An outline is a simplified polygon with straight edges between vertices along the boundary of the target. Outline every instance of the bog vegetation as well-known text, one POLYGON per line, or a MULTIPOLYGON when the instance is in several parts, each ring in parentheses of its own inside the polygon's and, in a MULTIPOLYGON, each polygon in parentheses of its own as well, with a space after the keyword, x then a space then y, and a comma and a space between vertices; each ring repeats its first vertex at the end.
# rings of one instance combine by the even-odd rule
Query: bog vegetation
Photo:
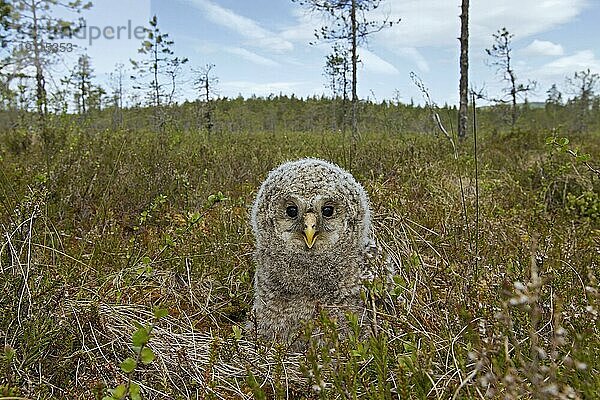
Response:
MULTIPOLYGON (((331 100, 278 98, 218 101, 212 131, 198 129, 194 103, 171 109, 173 126, 158 132, 145 125, 150 110, 127 110, 117 126, 113 109, 82 117, 69 115, 50 119, 51 146, 17 122, 32 115, 3 114, 5 128, 0 138, 1 172, 0 335, 3 345, 0 361, 0 396, 15 398, 100 398, 107 397, 181 398, 292 397, 321 398, 471 398, 478 397, 593 398, 600 384, 599 326, 598 262, 600 226, 598 111, 590 112, 585 131, 568 107, 524 109, 515 130, 502 123, 503 109, 489 108, 478 111, 478 178, 474 175, 473 136, 458 145, 456 156, 448 139, 438 133, 427 107, 364 103, 359 126, 362 136, 353 153, 341 133, 331 129, 331 100), (366 286, 376 315, 375 335, 367 341, 338 341, 332 320, 314 321, 328 337, 325 346, 310 346, 306 354, 287 354, 285 348, 262 346, 243 328, 252 303, 253 241, 248 224, 248 208, 265 173, 282 161, 305 156, 323 157, 351 169, 370 193, 380 253, 373 262, 396 271, 392 281, 382 278, 366 286)), ((455 109, 440 109, 444 121, 455 120, 455 109)))

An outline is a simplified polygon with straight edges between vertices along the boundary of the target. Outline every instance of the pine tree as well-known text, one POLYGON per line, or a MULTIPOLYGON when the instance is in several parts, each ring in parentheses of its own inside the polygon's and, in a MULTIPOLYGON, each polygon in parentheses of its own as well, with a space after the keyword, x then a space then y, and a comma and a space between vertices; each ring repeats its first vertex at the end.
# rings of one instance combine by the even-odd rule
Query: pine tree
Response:
POLYGON ((11 25, 14 29, 16 38, 22 45, 14 46, 15 50, 20 50, 19 55, 24 64, 33 66, 35 71, 35 78, 36 108, 44 126, 48 111, 48 104, 46 82, 47 68, 59 59, 61 53, 57 51, 54 41, 74 32, 82 26, 84 21, 80 18, 74 22, 55 16, 55 11, 60 8, 63 13, 65 9, 76 14, 91 7, 93 3, 79 0, 68 1, 52 0, 15 0, 12 5, 13 9, 11 25))
POLYGON ((135 73, 131 77, 136 83, 133 87, 146 93, 147 104, 154 108, 155 116, 155 127, 162 129, 166 121, 163 107, 173 104, 176 92, 177 76, 182 66, 188 62, 187 58, 175 57, 173 49, 174 41, 169 39, 169 35, 160 31, 158 20, 155 14, 149 22, 150 27, 146 29, 146 37, 138 52, 145 57, 138 61, 130 60, 135 73))
POLYGON ((195 87, 199 94, 199 99, 201 103, 201 112, 203 124, 209 135, 212 131, 213 125, 213 106, 212 101, 216 95, 216 89, 215 87, 218 82, 218 77, 215 76, 213 70, 216 66, 213 64, 208 64, 200 69, 194 71, 197 76, 194 81, 195 87))
POLYGON ((332 92, 332 106, 334 126, 334 130, 338 129, 337 127, 341 125, 341 129, 345 131, 346 127, 347 108, 348 98, 348 90, 350 83, 348 76, 350 73, 350 66, 348 54, 348 50, 339 44, 334 44, 331 54, 327 55, 324 72, 329 81, 328 85, 332 92), (342 102, 342 111, 338 117, 337 108, 337 104, 340 98, 342 102))
POLYGON ((146 91, 148 99, 148 104, 154 107, 160 107, 171 103, 176 89, 175 82, 166 78, 169 70, 173 71, 181 65, 187 63, 188 59, 175 57, 172 48, 175 42, 169 39, 168 33, 162 33, 158 25, 158 20, 156 15, 149 21, 150 27, 146 29, 147 36, 138 50, 138 52, 146 57, 139 61, 134 60, 130 60, 134 71, 139 73, 130 77, 138 83, 133 88, 146 91), (143 81, 149 79, 147 82, 143 81))
POLYGON ((88 110, 89 97, 90 97, 92 90, 92 80, 94 77, 90 57, 85 54, 79 57, 77 65, 73 75, 73 79, 71 83, 75 87, 74 96, 78 113, 82 114, 86 114, 88 110))
POLYGON ((325 26, 315 32, 316 40, 338 43, 347 48, 351 67, 351 92, 352 114, 352 138, 354 143, 358 138, 357 114, 358 110, 357 79, 358 49, 359 45, 366 43, 368 36, 394 24, 400 22, 387 20, 379 21, 372 21, 367 18, 368 13, 380 7, 382 0, 292 0, 314 12, 322 14, 330 18, 333 23, 329 26, 325 26))
POLYGON ((547 98, 545 102, 546 106, 546 107, 551 106, 561 106, 563 103, 562 93, 559 91, 556 84, 552 84, 552 86, 547 91, 547 98))

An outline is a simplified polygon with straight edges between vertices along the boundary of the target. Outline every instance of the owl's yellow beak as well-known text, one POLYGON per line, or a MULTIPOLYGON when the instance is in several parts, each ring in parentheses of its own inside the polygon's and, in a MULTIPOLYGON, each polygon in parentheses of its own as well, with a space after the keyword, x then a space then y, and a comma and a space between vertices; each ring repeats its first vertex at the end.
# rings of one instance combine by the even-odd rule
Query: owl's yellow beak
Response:
POLYGON ((304 219, 304 239, 309 249, 312 248, 315 242, 317 235, 316 227, 317 223, 316 215, 310 212, 305 214, 304 219))

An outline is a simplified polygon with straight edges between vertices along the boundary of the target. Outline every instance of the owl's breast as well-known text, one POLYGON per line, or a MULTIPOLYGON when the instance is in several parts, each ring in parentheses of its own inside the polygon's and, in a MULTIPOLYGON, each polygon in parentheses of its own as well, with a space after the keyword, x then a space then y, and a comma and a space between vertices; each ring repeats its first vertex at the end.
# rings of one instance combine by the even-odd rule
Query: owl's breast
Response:
POLYGON ((257 254, 257 289, 262 289, 271 295, 290 299, 298 297, 327 304, 335 304, 341 299, 347 298, 350 293, 357 293, 360 286, 364 260, 361 255, 351 252, 336 251, 331 254, 287 254, 269 253, 257 254))

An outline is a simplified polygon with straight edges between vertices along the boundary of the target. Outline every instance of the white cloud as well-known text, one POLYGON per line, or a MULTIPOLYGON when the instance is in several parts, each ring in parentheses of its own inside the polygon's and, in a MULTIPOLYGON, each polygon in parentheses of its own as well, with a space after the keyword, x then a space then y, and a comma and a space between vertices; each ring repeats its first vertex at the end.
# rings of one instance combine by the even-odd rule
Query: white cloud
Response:
POLYGON ((271 59, 262 56, 243 48, 237 47, 228 47, 224 49, 227 52, 238 56, 246 60, 258 65, 271 67, 275 67, 280 65, 280 64, 271 59))
POLYGON ((298 43, 307 43, 315 41, 315 30, 327 23, 320 15, 309 12, 299 7, 297 7, 293 10, 297 23, 282 30, 281 35, 282 38, 298 43))
POLYGON ((293 44, 276 34, 260 26, 256 21, 238 14, 231 10, 223 7, 208 0, 186 0, 191 4, 202 11, 205 17, 215 23, 236 32, 250 41, 247 43, 258 47, 278 52, 289 51, 293 49, 293 44))
POLYGON ((400 72, 393 65, 366 49, 362 48, 359 51, 359 59, 362 63, 366 71, 379 74, 397 74, 400 72))
MULTIPOLYGON (((586 6, 587 0, 479 0, 471 3, 470 16, 470 33, 472 45, 480 46, 489 44, 492 39, 492 34, 504 26, 519 39, 527 37, 543 32, 570 21, 582 12, 586 6)), ((406 0, 389 2, 387 7, 383 6, 376 12, 380 19, 387 14, 392 19, 402 18, 400 23, 378 34, 390 48, 395 46, 406 47, 437 46, 457 46, 457 40, 460 30, 460 0, 406 0)))
MULTIPOLYGON (((458 37, 460 30, 460 0, 395 0, 382 3, 381 7, 366 16, 372 20, 396 20, 400 18, 401 22, 369 37, 369 42, 374 46, 382 47, 412 61, 421 72, 429 72, 431 67, 419 51, 425 47, 453 49, 458 48, 458 37)), ((521 40, 550 30, 575 19, 589 5, 589 0, 480 0, 471 2, 470 20, 471 57, 482 57, 484 48, 492 46, 492 35, 504 26, 515 35, 515 40, 521 40)), ((309 13, 300 7, 299 11, 295 11, 296 23, 281 32, 281 37, 294 43, 314 41, 314 31, 324 24, 325 20, 320 16, 309 13)), ((547 55, 560 55, 561 45, 538 40, 531 51, 545 51, 547 55)))
POLYGON ((178 37, 193 44, 192 45, 193 50, 201 54, 212 54, 220 50, 220 47, 210 41, 200 40, 183 36, 178 37))
POLYGON ((571 75, 575 72, 589 69, 593 72, 600 73, 600 61, 591 50, 583 50, 569 56, 565 56, 557 59, 544 65, 538 69, 538 75, 545 77, 562 77, 571 75))
POLYGON ((404 48, 399 48, 397 51, 400 55, 412 61, 417 67, 421 72, 430 72, 430 67, 426 60, 422 55, 416 48, 412 47, 406 47, 404 48))
POLYGON ((564 54, 564 50, 562 46, 549 41, 543 41, 535 39, 534 41, 530 43, 527 47, 523 49, 523 53, 534 56, 561 56, 564 54))
POLYGON ((570 21, 580 14, 586 6, 587 0, 507 0, 500 2, 492 0, 473 2, 473 8, 471 12, 474 26, 473 34, 477 35, 481 33, 491 38, 491 34, 500 28, 505 27, 518 38, 523 38, 543 32, 570 21))
MULTIPOLYGON (((80 15, 85 18, 87 28, 96 27, 103 29, 107 27, 112 27, 116 30, 131 24, 132 28, 140 26, 147 26, 148 22, 151 17, 151 5, 149 0, 104 0, 100 2, 95 2, 93 7, 80 15)), ((103 36, 89 43, 89 31, 84 30, 86 34, 86 39, 75 39, 69 40, 76 45, 79 51, 74 51, 71 55, 84 51, 92 58, 94 69, 99 73, 105 73, 114 72, 116 61, 129 65, 129 58, 136 58, 141 40, 124 30, 120 39, 108 39, 103 36)), ((57 17, 73 20, 74 15, 63 8, 56 6, 57 17)))

